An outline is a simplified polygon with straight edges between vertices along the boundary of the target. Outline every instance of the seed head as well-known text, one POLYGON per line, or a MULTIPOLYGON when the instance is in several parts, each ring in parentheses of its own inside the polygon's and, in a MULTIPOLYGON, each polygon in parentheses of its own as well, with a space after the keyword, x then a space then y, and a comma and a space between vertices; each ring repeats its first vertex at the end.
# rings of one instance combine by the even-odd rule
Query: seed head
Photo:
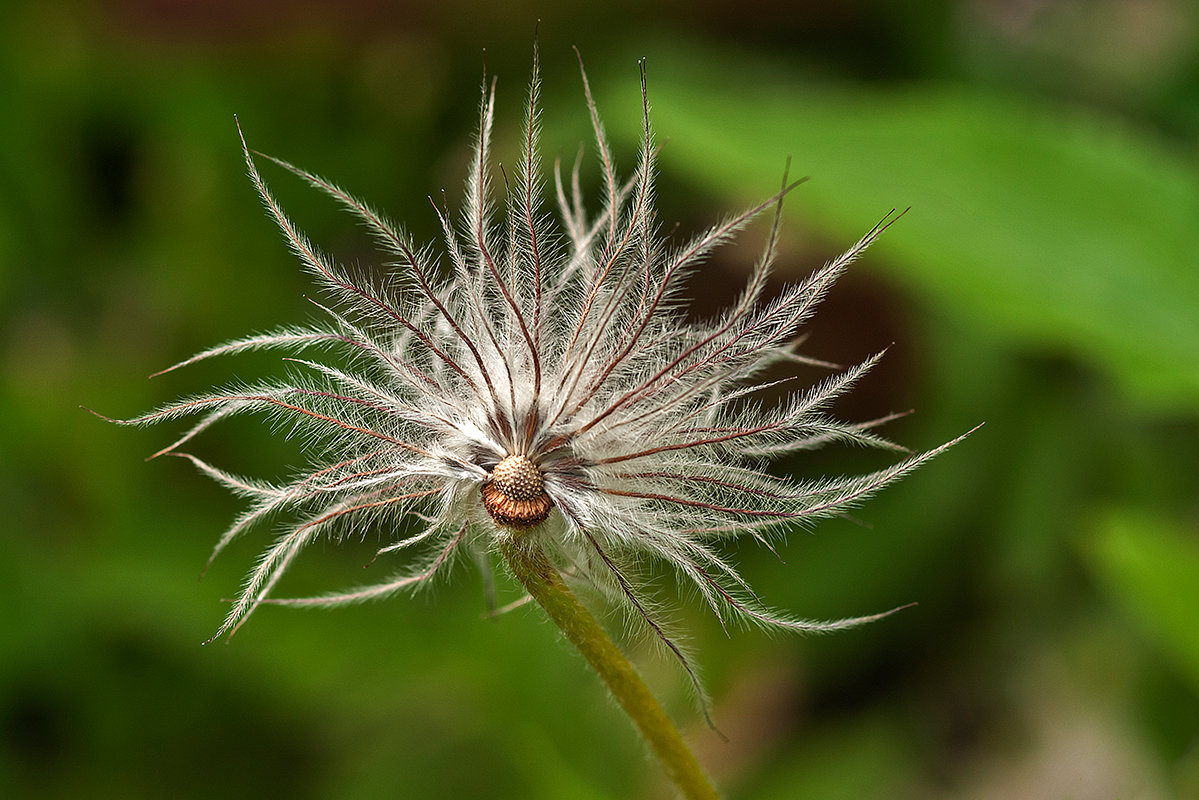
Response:
POLYGON ((794 353, 801 329, 836 278, 897 217, 889 213, 844 254, 768 301, 763 293, 775 258, 782 199, 796 184, 786 182, 775 196, 679 243, 660 234, 653 210, 656 153, 642 75, 644 133, 632 179, 620 180, 584 72, 582 84, 595 135, 603 191, 598 214, 585 212, 579 160, 565 180, 559 163, 552 170, 559 223, 542 206, 546 180, 538 154, 539 74, 535 57, 521 146, 500 217, 491 182, 491 135, 496 84, 485 82, 473 160, 460 219, 434 204, 445 238, 442 258, 414 244, 402 228, 333 183, 283 161, 262 157, 299 177, 353 213, 376 238, 390 271, 381 279, 341 265, 315 247, 288 218, 260 176, 255 156, 243 145, 250 178, 289 245, 325 292, 325 324, 248 337, 207 350, 181 363, 258 348, 328 352, 328 359, 289 358, 290 374, 280 381, 216 391, 176 403, 128 423, 146 423, 199 414, 196 425, 159 453, 183 457, 252 503, 218 541, 214 556, 238 535, 269 518, 285 522, 280 535, 255 566, 217 635, 235 630, 260 603, 334 607, 424 587, 467 553, 487 572, 499 543, 530 536, 570 581, 591 586, 646 625, 686 666, 686 660, 657 615, 660 604, 636 578, 636 563, 649 558, 665 562, 695 587, 717 617, 794 630, 830 630, 856 625, 880 615, 820 623, 796 619, 766 607, 721 551, 728 539, 746 535, 771 548, 770 537, 800 523, 839 513, 953 444, 904 458, 877 473, 800 482, 768 472, 769 460, 840 441, 902 451, 874 432, 884 420, 848 424, 829 417, 826 407, 877 362, 878 355, 768 407, 755 394, 791 380, 762 380, 768 368, 815 364, 794 353), (311 463, 284 482, 265 482, 228 473, 180 449, 197 434, 228 416, 261 411, 305 435, 311 463), (319 538, 370 532, 390 538, 380 555, 415 553, 397 573, 376 583, 314 598, 272 598, 277 581, 304 547, 319 538), (767 242, 740 295, 714 321, 691 323, 683 300, 687 277, 723 242, 768 209, 774 211, 767 242))
POLYGON ((523 455, 512 455, 501 460, 492 471, 491 478, 482 485, 481 494, 484 506, 497 525, 518 530, 538 525, 548 518, 553 503, 544 490, 543 478, 535 464, 523 455))

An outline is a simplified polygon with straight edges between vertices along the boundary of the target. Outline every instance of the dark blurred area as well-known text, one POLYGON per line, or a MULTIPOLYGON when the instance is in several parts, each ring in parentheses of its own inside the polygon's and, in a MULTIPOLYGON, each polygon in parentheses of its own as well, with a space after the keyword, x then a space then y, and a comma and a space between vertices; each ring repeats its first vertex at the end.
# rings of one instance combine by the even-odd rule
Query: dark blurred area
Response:
MULTIPOLYGON (((578 46, 626 174, 641 130, 637 59, 645 56, 660 159, 659 211, 664 230, 694 231, 775 191, 785 163, 813 179, 788 198, 779 281, 796 280, 855 241, 891 208, 912 208, 834 291, 811 326, 807 354, 847 365, 890 347, 884 362, 837 411, 856 420, 916 409, 885 432, 914 449, 930 448, 984 421, 975 436, 846 518, 795 531, 774 555, 746 542, 732 556, 766 602, 808 618, 834 618, 920 604, 860 631, 804 640, 722 629, 686 590, 677 622, 702 666, 725 742, 706 728, 677 669, 640 640, 625 645, 730 798, 1199 798, 1199 119, 1199 9, 1185 0, 1109 0, 576 3, 205 2, 7 3, 0 8, 0 484, 9 516, 0 533, 0 797, 663 798, 671 793, 599 682, 530 606, 486 621, 480 578, 464 568, 430 595, 326 613, 267 609, 231 641, 204 646, 270 531, 239 541, 196 583, 213 544, 242 506, 178 458, 144 463, 177 429, 119 430, 78 407, 127 418, 191 392, 279 370, 278 354, 240 355, 148 380, 145 376, 220 341, 314 318, 309 282, 259 205, 241 158, 235 115, 251 146, 334 179, 432 242, 440 229, 427 197, 461 198, 484 70, 498 78, 497 154, 512 152, 537 28, 545 80, 544 155, 569 161, 584 141, 585 185, 599 187, 575 54, 578 46)), ((265 176, 311 239, 350 262, 379 260, 362 228, 279 169, 265 176)), ((296 444, 247 419, 203 435, 200 455, 242 473, 269 477, 297 462, 296 444)), ((356 584, 378 541, 316 544, 285 581, 284 594, 356 584)), ((708 315, 735 298, 768 228, 759 224, 693 278, 694 314, 708 315)), ((803 476, 880 469, 886 456, 842 449, 779 465, 803 476)))

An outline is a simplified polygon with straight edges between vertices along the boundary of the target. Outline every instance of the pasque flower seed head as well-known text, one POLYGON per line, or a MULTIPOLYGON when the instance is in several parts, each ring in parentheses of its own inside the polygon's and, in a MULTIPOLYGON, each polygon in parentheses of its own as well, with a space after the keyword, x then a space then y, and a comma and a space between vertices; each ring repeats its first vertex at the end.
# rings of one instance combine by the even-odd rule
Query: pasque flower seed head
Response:
POLYGON ((791 184, 762 204, 736 214, 681 243, 661 234, 654 215, 655 145, 644 100, 644 133, 632 179, 620 180, 584 72, 584 92, 596 139, 603 190, 598 214, 585 212, 578 161, 565 179, 558 163, 551 172, 558 219, 543 203, 551 188, 539 157, 539 77, 535 59, 518 159, 497 200, 490 150, 496 83, 485 83, 463 213, 456 219, 434 203, 444 234, 444 251, 418 247, 400 226, 331 182, 285 162, 261 155, 332 198, 363 222, 391 263, 385 277, 371 277, 337 263, 299 232, 261 178, 253 151, 244 149, 250 178, 282 235, 328 297, 325 324, 239 339, 203 352, 170 369, 218 355, 263 348, 328 352, 334 359, 289 358, 298 372, 286 380, 204 393, 126 423, 148 423, 199 414, 199 422, 159 454, 177 454, 251 502, 219 540, 213 555, 257 523, 290 519, 249 575, 217 635, 235 630, 260 603, 337 607, 419 588, 467 554, 488 571, 495 548, 509 537, 532 537, 569 581, 594 587, 642 621, 681 659, 634 567, 643 559, 659 559, 692 584, 722 622, 734 618, 791 630, 831 630, 856 625, 882 615, 826 622, 803 621, 767 608, 717 548, 732 537, 749 536, 768 547, 772 533, 842 511, 946 449, 952 442, 870 474, 799 482, 766 471, 769 460, 837 441, 900 450, 873 432, 879 422, 847 423, 830 418, 826 409, 876 362, 878 355, 768 407, 754 393, 789 382, 762 378, 772 366, 805 360, 793 352, 802 327, 841 272, 896 218, 890 213, 843 254, 770 300, 763 295, 777 252, 780 209, 791 184), (181 450, 195 435, 229 416, 259 411, 307 434, 312 462, 287 482, 271 483, 233 475, 181 450), (380 582, 318 597, 285 599, 271 597, 277 582, 304 547, 321 537, 368 529, 395 537, 380 554, 416 553, 403 570, 380 582), (752 219, 773 209, 767 243, 744 288, 717 319, 690 322, 683 300, 687 276, 752 219))

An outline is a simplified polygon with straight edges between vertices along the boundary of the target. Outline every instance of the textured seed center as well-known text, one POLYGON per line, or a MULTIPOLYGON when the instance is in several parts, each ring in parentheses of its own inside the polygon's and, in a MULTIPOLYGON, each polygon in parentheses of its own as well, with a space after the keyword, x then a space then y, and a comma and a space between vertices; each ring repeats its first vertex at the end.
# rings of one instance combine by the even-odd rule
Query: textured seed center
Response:
POLYGON ((522 455, 511 455, 500 461, 492 471, 490 479, 482 485, 481 494, 484 506, 494 521, 501 526, 518 529, 531 528, 548 519, 553 503, 544 490, 544 483, 541 473, 531 460, 522 455))
POLYGON ((509 499, 516 501, 534 500, 542 495, 544 486, 541 474, 533 462, 523 455, 513 455, 505 458, 496 466, 492 473, 492 480, 496 489, 509 499))

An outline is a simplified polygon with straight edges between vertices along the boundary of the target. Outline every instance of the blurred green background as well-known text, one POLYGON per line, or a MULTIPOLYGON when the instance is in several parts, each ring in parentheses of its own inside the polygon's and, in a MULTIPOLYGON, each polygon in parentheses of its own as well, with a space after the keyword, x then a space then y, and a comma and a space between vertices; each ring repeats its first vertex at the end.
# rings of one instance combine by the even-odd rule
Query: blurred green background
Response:
MULTIPOLYGON (((704 727, 677 669, 634 640, 627 646, 730 798, 1199 798, 1199 762, 1199 10, 1184 0, 819 2, 443 3, 114 0, 89 3, 6 3, 0 11, 0 484, 7 521, 0 532, 0 797, 663 798, 670 792, 598 682, 531 607, 485 622, 479 577, 462 568, 432 594, 330 613, 265 609, 230 643, 201 647, 269 532, 263 531, 227 551, 201 584, 194 578, 240 504, 180 460, 143 463, 176 429, 118 430, 78 408, 127 417, 213 384, 279 369, 278 355, 234 357, 148 381, 145 376, 219 340, 310 319, 309 284, 259 205, 241 164, 234 113, 252 146, 334 178, 432 240, 437 230, 426 196, 460 197, 483 64, 499 78, 498 154, 516 134, 538 16, 545 78, 546 154, 572 158, 588 129, 572 44, 583 50, 605 120, 628 170, 640 117, 636 58, 647 56, 654 124, 662 140, 660 218, 685 233, 775 191, 786 157, 813 179, 788 198, 782 278, 797 278, 850 243, 893 207, 912 209, 836 289, 810 328, 808 354, 848 364, 890 345, 885 362, 839 410, 857 420, 915 407, 889 434, 913 448, 931 447, 985 420, 983 430, 857 513, 790 536, 779 561, 752 545, 735 556, 766 601, 806 617, 856 616, 916 600, 918 607, 858 631, 808 640, 721 629, 688 593, 678 618, 703 668, 726 744, 704 727)), ((248 474, 275 475, 297 458, 294 445, 247 420, 203 436, 198 454, 248 474)), ((347 260, 375 258, 360 227, 277 169, 266 177, 313 238, 347 260)), ((281 591, 302 592, 354 584, 375 543, 314 546, 281 591)), ((695 277, 698 314, 732 299, 765 233, 759 225, 695 277)), ((804 475, 881 467, 883 455, 854 451, 819 453, 783 466, 804 475)))

